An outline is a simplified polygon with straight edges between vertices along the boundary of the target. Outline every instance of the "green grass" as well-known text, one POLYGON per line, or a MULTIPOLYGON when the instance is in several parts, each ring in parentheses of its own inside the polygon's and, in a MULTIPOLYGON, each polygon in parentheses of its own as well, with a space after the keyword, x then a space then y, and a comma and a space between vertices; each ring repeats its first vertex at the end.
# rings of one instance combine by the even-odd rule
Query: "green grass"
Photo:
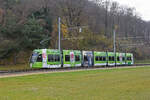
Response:
POLYGON ((102 70, 89 71, 73 72, 53 73, 49 74, 35 75, 20 77, 8 78, 4 78, 0 79, 0 100, 150 100, 150 67, 142 67, 140 68, 130 68, 102 70))
POLYGON ((3 66, 1 64, 0 69, 0 71, 4 71, 13 70, 19 70, 26 69, 30 69, 29 65, 22 64, 18 64, 16 65, 9 65, 5 66, 7 65, 3 66))

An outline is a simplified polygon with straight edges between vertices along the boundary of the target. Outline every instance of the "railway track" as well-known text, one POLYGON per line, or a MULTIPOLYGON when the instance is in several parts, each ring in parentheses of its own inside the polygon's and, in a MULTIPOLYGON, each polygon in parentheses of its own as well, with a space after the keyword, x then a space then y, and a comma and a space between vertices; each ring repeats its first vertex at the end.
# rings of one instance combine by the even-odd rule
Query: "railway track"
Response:
POLYGON ((79 70, 83 70, 98 69, 104 69, 109 68, 107 69, 112 68, 116 68, 125 67, 140 66, 149 66, 150 64, 135 64, 131 66, 110 66, 96 67, 80 67, 66 68, 59 68, 55 69, 57 68, 51 69, 31 69, 17 70, 2 71, 0 71, 0 75, 9 74, 15 74, 26 73, 30 73, 35 72, 33 73, 40 72, 55 72, 68 71, 79 70))

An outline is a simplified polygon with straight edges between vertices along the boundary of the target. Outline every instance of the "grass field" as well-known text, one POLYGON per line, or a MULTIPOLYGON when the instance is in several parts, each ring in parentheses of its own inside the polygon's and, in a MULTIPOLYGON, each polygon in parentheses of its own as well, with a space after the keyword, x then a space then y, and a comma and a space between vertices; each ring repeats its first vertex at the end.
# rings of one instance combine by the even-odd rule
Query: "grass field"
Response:
POLYGON ((6 78, 1 78, 0 81, 0 100, 150 100, 150 67, 142 67, 138 68, 132 68, 114 69, 98 70, 92 71, 70 72, 56 73, 37 75, 26 76, 22 77, 6 78))

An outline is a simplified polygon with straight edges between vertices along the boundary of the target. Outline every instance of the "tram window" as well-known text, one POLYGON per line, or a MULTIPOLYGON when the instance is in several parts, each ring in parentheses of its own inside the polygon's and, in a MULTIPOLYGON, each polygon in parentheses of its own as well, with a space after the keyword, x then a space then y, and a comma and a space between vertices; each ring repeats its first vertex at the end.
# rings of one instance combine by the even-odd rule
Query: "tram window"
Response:
POLYGON ((103 61, 103 58, 101 57, 99 57, 99 61, 103 61))
POLYGON ((128 58, 127 56, 127 60, 130 60, 129 56, 128 58))
POLYGON ((58 62, 60 61, 60 56, 58 55, 53 55, 53 56, 55 60, 53 61, 58 62))
POLYGON ((112 61, 115 61, 115 59, 116 58, 112 57, 112 61))
POLYGON ((30 59, 30 63, 32 63, 36 62, 38 55, 38 53, 33 53, 30 59))
POLYGON ((120 59, 121 58, 117 57, 117 61, 120 61, 120 59))
POLYGON ((128 59, 130 62, 131 58, 132 57, 127 57, 127 61, 128 59))
POLYGON ((84 61, 88 61, 88 60, 87 56, 84 56, 84 61))
POLYGON ((111 61, 111 57, 109 55, 109 61, 111 61))
POLYGON ((80 56, 78 55, 75 56, 75 61, 80 61, 80 56))
POLYGON ((106 57, 98 56, 96 56, 96 61, 106 61, 106 57))
POLYGON ((54 59, 53 55, 48 55, 48 62, 53 62, 54 60, 54 59))
POLYGON ((96 61, 99 61, 99 57, 97 55, 96 57, 96 61))
POLYGON ((106 61, 106 57, 103 57, 103 61, 106 61))
POLYGON ((109 61, 115 61, 114 56, 109 56, 109 61))
POLYGON ((42 62, 42 54, 40 54, 37 59, 37 62, 42 62))
POLYGON ((60 60, 60 56, 58 55, 56 55, 58 63, 60 60))
POLYGON ((53 55, 53 62, 57 62, 55 61, 57 60, 55 55, 53 55))
POLYGON ((68 62, 70 61, 70 55, 65 55, 65 61, 68 62))
POLYGON ((58 55, 48 55, 48 62, 59 62, 60 60, 60 56, 58 55))
POLYGON ((125 61, 125 57, 123 57, 122 60, 125 61))

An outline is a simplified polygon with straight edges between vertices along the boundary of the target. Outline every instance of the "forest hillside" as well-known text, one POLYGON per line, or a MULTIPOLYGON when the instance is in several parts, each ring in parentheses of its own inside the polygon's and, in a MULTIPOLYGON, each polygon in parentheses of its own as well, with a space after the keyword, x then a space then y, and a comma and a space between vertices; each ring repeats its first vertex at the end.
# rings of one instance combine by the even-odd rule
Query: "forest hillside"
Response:
POLYGON ((64 49, 92 50, 103 51, 113 51, 113 30, 116 29, 116 36, 117 52, 129 52, 134 53, 135 58, 140 60, 141 59, 146 59, 150 58, 149 48, 150 44, 149 39, 150 41, 150 22, 144 21, 139 15, 135 8, 132 8, 125 6, 120 5, 119 3, 107 0, 46 0, 0 0, 0 64, 8 64, 27 63, 31 54, 33 49, 39 48, 43 48, 58 49, 58 17, 62 18, 61 19, 61 48, 64 49))

